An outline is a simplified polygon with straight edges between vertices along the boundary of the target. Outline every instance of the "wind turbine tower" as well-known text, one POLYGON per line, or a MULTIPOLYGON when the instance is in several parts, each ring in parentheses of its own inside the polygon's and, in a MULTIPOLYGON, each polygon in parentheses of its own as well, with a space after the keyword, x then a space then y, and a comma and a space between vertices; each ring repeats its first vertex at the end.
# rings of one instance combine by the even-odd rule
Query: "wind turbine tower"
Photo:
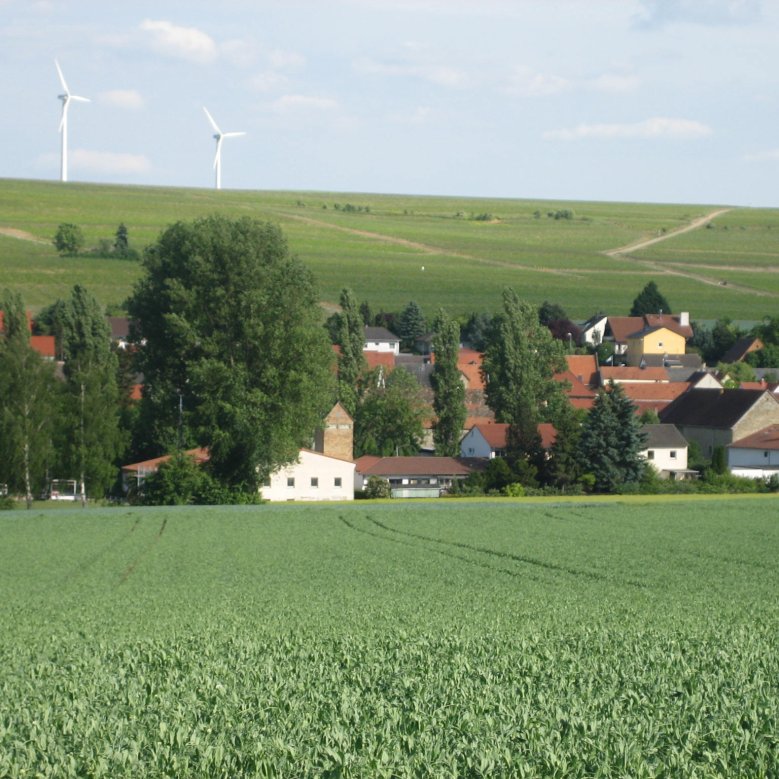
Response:
POLYGON ((59 129, 61 136, 61 181, 66 182, 68 178, 67 143, 67 129, 68 109, 71 101, 82 102, 90 102, 89 98, 74 95, 70 92, 61 69, 56 59, 55 64, 59 77, 63 91, 58 97, 62 102, 62 114, 59 129))
POLYGON ((244 132, 231 132, 223 133, 220 129, 206 107, 202 107, 214 131, 213 137, 216 141, 216 151, 213 165, 215 172, 215 187, 217 190, 221 189, 221 153, 222 143, 225 138, 243 136, 247 134, 244 132))

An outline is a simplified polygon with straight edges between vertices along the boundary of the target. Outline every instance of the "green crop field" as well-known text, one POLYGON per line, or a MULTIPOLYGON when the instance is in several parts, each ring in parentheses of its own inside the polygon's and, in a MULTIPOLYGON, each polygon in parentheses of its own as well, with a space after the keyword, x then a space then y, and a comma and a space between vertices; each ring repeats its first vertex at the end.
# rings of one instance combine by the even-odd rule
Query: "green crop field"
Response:
POLYGON ((412 298, 431 314, 441 305, 458 315, 499 309, 502 288, 512 285, 522 297, 537 305, 546 300, 561 303, 573 318, 585 318, 598 310, 626 314, 639 289, 654 278, 675 310, 689 310, 694 319, 715 319, 723 315, 751 321, 776 312, 779 302, 779 210, 736 208, 715 218, 708 227, 673 236, 673 231, 717 210, 716 206, 498 200, 344 193, 223 191, 0 180, 0 285, 21 291, 30 307, 39 308, 68 293, 74 283, 84 284, 105 304, 115 306, 125 301, 139 272, 138 263, 91 257, 59 258, 50 243, 59 223, 72 222, 82 227, 90 247, 113 236, 120 221, 127 225, 131 242, 140 249, 154 241, 167 224, 216 212, 251 216, 280 223, 292 248, 316 273, 324 303, 336 301, 343 286, 350 286, 361 300, 366 298, 375 310, 399 310, 412 298), (662 235, 668 239, 625 255, 608 256, 609 251, 662 235), (572 218, 554 219, 554 213, 566 211, 572 218))
POLYGON ((775 497, 701 499, 403 503, 203 508, 12 511, 0 515, 0 776, 6 777, 669 777, 776 777, 779 773, 779 503, 775 497))

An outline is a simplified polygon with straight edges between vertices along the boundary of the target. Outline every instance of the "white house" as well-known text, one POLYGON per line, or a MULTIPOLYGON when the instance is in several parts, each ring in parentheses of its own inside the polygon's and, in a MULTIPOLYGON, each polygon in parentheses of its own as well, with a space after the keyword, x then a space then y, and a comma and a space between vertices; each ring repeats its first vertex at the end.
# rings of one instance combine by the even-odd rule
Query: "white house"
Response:
POLYGON ((384 352, 389 352, 395 355, 400 354, 400 339, 394 334, 386 328, 382 327, 366 326, 365 329, 363 351, 384 352))
POLYGON ((735 441, 727 447, 727 457, 729 469, 733 475, 751 478, 768 478, 779 473, 779 424, 772 424, 750 435, 735 441))
POLYGON ((271 501, 333 501, 354 500, 354 477, 355 463, 308 449, 300 449, 298 461, 274 471, 260 490, 263 499, 271 501))
MULTIPOLYGON (((460 443, 460 455, 464 458, 477 458, 492 459, 496 457, 504 457, 506 453, 509 425, 505 423, 475 424, 462 439, 460 443)), ((554 443, 556 436, 556 431, 553 425, 549 423, 539 423, 538 428, 542 448, 548 451, 554 443)))
POLYGON ((579 344, 597 346, 603 342, 605 334, 608 319, 606 315, 599 314, 594 316, 589 320, 581 325, 580 329, 579 344))
POLYGON ((688 443, 674 424, 649 424, 642 427, 647 436, 646 447, 640 454, 658 473, 660 477, 675 480, 687 478, 696 472, 688 471, 688 443))
POLYGON ((356 464, 354 488, 358 490, 364 490, 371 475, 385 480, 390 484, 392 498, 439 497, 447 492, 455 482, 463 480, 475 470, 473 466, 451 457, 427 456, 407 456, 381 457, 369 455, 359 458, 356 464))

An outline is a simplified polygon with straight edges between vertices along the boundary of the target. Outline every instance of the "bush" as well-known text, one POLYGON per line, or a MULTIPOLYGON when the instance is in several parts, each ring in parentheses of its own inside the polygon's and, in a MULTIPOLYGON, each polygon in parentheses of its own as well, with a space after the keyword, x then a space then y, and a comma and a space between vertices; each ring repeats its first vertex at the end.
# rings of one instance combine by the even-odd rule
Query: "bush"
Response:
POLYGON ((525 489, 522 484, 518 483, 514 483, 507 485, 503 488, 502 493, 507 497, 524 497, 526 493, 525 489))
POLYGON ((74 256, 82 249, 85 243, 85 239, 82 231, 80 227, 71 223, 63 223, 58 226, 53 242, 58 252, 62 255, 69 255, 74 256))
POLYGON ((365 499, 381 499, 391 498, 391 490, 389 482, 387 480, 377 476, 369 476, 364 492, 365 499))

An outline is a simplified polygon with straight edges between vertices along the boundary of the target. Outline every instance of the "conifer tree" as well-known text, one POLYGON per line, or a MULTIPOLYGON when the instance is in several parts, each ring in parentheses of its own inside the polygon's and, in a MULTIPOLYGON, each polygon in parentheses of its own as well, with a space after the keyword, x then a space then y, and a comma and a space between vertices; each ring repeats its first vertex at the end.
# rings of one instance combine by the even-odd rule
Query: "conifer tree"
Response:
POLYGON ((337 314, 336 341, 340 348, 340 354, 338 360, 338 399, 351 416, 355 415, 357 403, 357 388, 360 377, 366 371, 366 363, 363 352, 364 340, 364 329, 363 318, 353 293, 349 288, 343 288, 340 297, 341 311, 337 314))
POLYGON ((659 290, 654 281, 650 281, 643 289, 634 300, 630 312, 630 316, 643 316, 646 314, 654 314, 661 313, 670 314, 671 311, 669 303, 659 290))
POLYGON ((398 323, 398 333, 401 343, 401 349, 405 351, 412 351, 418 339, 426 333, 426 320, 420 306, 412 299, 401 313, 398 323))

